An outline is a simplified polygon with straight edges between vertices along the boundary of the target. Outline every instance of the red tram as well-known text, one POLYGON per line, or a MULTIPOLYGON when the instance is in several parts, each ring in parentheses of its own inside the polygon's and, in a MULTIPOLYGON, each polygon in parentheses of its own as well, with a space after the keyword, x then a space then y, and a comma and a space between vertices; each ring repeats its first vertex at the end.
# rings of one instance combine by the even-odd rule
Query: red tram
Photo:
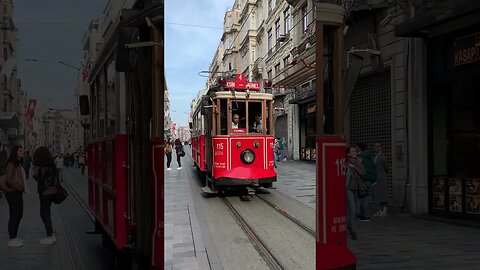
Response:
POLYGON ((165 82, 163 60, 164 23, 163 14, 163 0, 138 1, 132 9, 124 9, 117 20, 113 20, 103 34, 104 38, 88 77, 91 92, 80 97, 81 114, 89 117, 87 149, 88 183, 88 206, 95 219, 96 231, 102 234, 104 242, 117 251, 116 269, 128 269, 137 267, 163 269, 164 263, 163 244, 163 221, 164 208, 163 204, 164 144, 163 112, 165 82))
MULTIPOLYGON (((274 168, 274 144, 272 116, 273 110, 273 95, 261 90, 261 82, 246 82, 244 74, 238 74, 234 80, 228 80, 224 77, 219 78, 216 85, 210 88, 207 93, 198 99, 192 110, 191 135, 192 157, 197 168, 206 178, 206 185, 203 189, 204 192, 210 193, 229 188, 247 188, 250 195, 254 193, 253 187, 271 187, 277 178, 274 168)), ((263 89, 270 87, 271 81, 266 80, 263 89)))

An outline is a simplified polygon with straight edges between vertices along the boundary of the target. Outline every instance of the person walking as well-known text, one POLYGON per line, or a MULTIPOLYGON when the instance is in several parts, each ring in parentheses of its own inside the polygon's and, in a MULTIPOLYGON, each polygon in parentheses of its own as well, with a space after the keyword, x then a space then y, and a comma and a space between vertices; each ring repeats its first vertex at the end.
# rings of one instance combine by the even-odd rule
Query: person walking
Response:
POLYGON ((184 149, 183 151, 183 146, 180 140, 178 139, 176 139, 175 142, 175 147, 177 159, 178 166, 177 170, 181 170, 182 169, 181 162, 181 156, 182 158, 185 154, 184 149))
POLYGON ((172 154, 173 150, 172 143, 170 137, 169 139, 168 137, 167 142, 165 149, 165 153, 167 158, 167 169, 168 171, 172 169, 170 167, 172 159, 172 154))
MULTIPOLYGON (((376 170, 374 162, 374 157, 372 152, 366 149, 366 145, 363 143, 358 143, 356 146, 357 153, 357 157, 361 160, 365 170, 365 174, 362 179, 369 190, 376 182, 376 170)), ((359 220, 367 222, 371 221, 369 214, 368 195, 364 197, 359 199, 359 205, 356 207, 359 207, 359 220)))
MULTIPOLYGON (((0 152, 0 177, 4 176, 6 173, 6 167, 8 159, 8 154, 6 150, 2 149, 0 152)), ((0 198, 4 197, 3 196, 3 193, 0 187, 0 198)))
POLYGON ((287 160, 287 143, 285 137, 282 137, 281 144, 282 142, 282 158, 281 158, 283 162, 286 162, 287 160))
POLYGON ((54 160, 48 148, 44 147, 40 147, 35 150, 33 157, 33 164, 37 171, 33 177, 37 182, 37 191, 39 195, 40 207, 40 216, 44 224, 46 232, 46 238, 41 239, 39 243, 46 245, 53 245, 56 241, 56 237, 53 233, 53 228, 51 216, 52 195, 53 195, 50 188, 56 188, 60 183, 58 175, 58 171, 54 160))
POLYGON ((373 215, 380 217, 387 217, 387 208, 389 197, 387 178, 388 167, 385 155, 383 154, 382 147, 381 143, 375 143, 374 147, 376 154, 374 159, 374 163, 376 168, 377 176, 376 180, 377 184, 375 186, 374 191, 374 195, 375 201, 379 202, 379 210, 373 215))
POLYGON ((358 195, 359 189, 362 184, 362 179, 361 179, 364 174, 364 168, 361 161, 357 156, 357 152, 355 147, 351 146, 346 148, 345 169, 346 181, 346 185, 347 215, 347 228, 349 232, 352 239, 357 240, 358 239, 356 225, 356 220, 357 206, 359 201, 358 195))
POLYGON ((61 154, 57 154, 57 155, 54 160, 55 162, 55 163, 59 176, 61 176, 64 165, 64 159, 61 154))
POLYGON ((26 150, 25 153, 25 157, 23 159, 22 165, 25 171, 26 175, 26 178, 28 181, 29 177, 29 173, 31 165, 32 158, 28 150, 26 150))
POLYGON ((79 153, 81 154, 78 157, 78 163, 81 170, 81 174, 84 175, 85 171, 85 155, 83 153, 79 153))
POLYGON ((25 191, 26 177, 25 171, 21 165, 22 164, 22 160, 25 154, 23 148, 20 146, 14 146, 11 150, 6 167, 5 181, 6 185, 3 187, 9 207, 9 215, 8 228, 9 236, 8 247, 20 247, 24 244, 23 240, 17 237, 19 225, 23 216, 23 212, 24 208, 23 203, 23 192, 25 191))

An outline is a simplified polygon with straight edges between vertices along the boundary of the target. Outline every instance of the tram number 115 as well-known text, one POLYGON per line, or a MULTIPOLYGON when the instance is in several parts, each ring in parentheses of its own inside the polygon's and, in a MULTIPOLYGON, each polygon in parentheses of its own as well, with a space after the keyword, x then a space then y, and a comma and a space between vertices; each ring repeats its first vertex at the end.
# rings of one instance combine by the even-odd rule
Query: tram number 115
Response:
POLYGON ((216 143, 216 149, 219 150, 223 150, 224 148, 224 143, 216 143))

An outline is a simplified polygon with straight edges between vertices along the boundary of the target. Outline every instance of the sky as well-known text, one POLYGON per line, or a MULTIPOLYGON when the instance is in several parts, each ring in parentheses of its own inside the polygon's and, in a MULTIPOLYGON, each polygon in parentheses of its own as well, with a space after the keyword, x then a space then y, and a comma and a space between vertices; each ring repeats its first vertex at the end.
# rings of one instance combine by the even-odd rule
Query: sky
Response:
POLYGON ((83 36, 88 28, 90 20, 101 16, 108 0, 44 0, 40 1, 34 0, 14 0, 14 22, 18 30, 18 50, 17 59, 18 76, 22 81, 22 88, 27 91, 30 98, 36 98, 47 107, 62 108, 71 108, 74 101, 74 91, 77 80, 77 70, 58 63, 60 61, 79 68, 83 57, 82 42, 83 36), (38 62, 30 62, 23 59, 33 59, 42 60, 38 62))
POLYGON ((182 1, 170 0, 165 0, 165 68, 170 101, 170 114, 174 123, 181 126, 188 126, 188 116, 192 99, 196 98, 197 92, 205 87, 206 78, 198 76, 199 71, 208 71, 211 61, 218 46, 223 32, 223 23, 225 12, 232 7, 234 0, 186 0, 182 1), (178 25, 180 24, 197 25, 195 26, 178 25))

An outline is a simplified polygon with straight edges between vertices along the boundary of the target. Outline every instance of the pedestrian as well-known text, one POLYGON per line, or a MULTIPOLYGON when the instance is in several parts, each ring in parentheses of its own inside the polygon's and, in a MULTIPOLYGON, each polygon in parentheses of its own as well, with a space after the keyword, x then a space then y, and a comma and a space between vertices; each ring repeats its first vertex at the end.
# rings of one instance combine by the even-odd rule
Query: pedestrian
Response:
POLYGON ((279 138, 277 138, 279 137, 275 138, 274 143, 274 158, 275 162, 279 162, 280 148, 281 143, 279 138))
POLYGON ((63 169, 64 165, 64 159, 61 154, 57 154, 57 155, 54 161, 55 161, 55 164, 59 175, 61 176, 62 174, 63 169))
POLYGON ((277 140, 275 137, 273 145, 274 158, 273 162, 274 160, 274 168, 277 168, 276 162, 277 158, 277 140))
POLYGON ((46 245, 53 245, 56 241, 56 237, 53 232, 53 228, 51 216, 52 195, 54 194, 53 190, 61 183, 58 174, 55 161, 47 147, 40 147, 35 150, 33 157, 33 164, 35 167, 37 172, 35 173, 34 178, 37 182, 37 191, 39 195, 40 207, 40 216, 44 224, 46 232, 46 237, 40 240, 40 243, 46 245))
POLYGON ((29 173, 31 165, 32 158, 28 150, 26 150, 25 153, 25 157, 23 159, 22 165, 25 171, 26 175, 26 178, 28 181, 29 177, 29 173))
MULTIPOLYGON (((6 172, 6 167, 8 159, 8 154, 6 150, 2 149, 0 152, 0 177, 4 176, 6 172)), ((0 198, 2 198, 3 194, 0 188, 0 198)))
POLYGON ((78 157, 78 162, 81 170, 81 174, 84 175, 85 171, 85 156, 82 152, 78 157))
POLYGON ((176 139, 175 142, 175 147, 177 158, 178 167, 177 170, 181 170, 182 169, 181 162, 181 156, 182 158, 185 154, 181 141, 178 139, 176 139))
POLYGON ((172 154, 173 150, 172 143, 170 138, 168 138, 167 140, 166 149, 165 147, 165 152, 167 159, 167 170, 171 170, 170 166, 172 159, 172 154))
POLYGON ((11 150, 7 163, 6 168, 5 180, 6 184, 3 188, 5 192, 5 196, 9 206, 9 215, 8 228, 9 236, 8 247, 20 247, 24 245, 23 240, 17 237, 19 225, 23 216, 23 192, 25 191, 26 181, 26 175, 22 165, 22 160, 25 154, 23 148, 20 146, 14 146, 11 150))
MULTIPOLYGON (((366 185, 368 189, 371 189, 374 184, 375 186, 376 180, 376 168, 374 162, 374 157, 372 152, 366 149, 366 145, 363 143, 358 143, 356 146, 357 153, 357 157, 361 160, 365 170, 365 174, 362 179, 366 185)), ((359 220, 367 222, 371 221, 369 213, 368 196, 363 197, 359 199, 359 203, 357 207, 359 207, 358 216, 359 214, 359 220)))
POLYGON ((283 149, 282 153, 283 159, 282 158, 283 162, 286 162, 287 160, 287 143, 285 137, 282 137, 282 141, 281 139, 283 149))
POLYGON ((359 202, 358 194, 360 186, 363 184, 362 179, 361 179, 364 174, 364 168, 361 161, 357 156, 357 153, 355 147, 351 146, 346 149, 345 167, 346 183, 346 190, 347 212, 347 228, 349 232, 352 239, 357 240, 358 239, 356 225, 356 220, 357 206, 359 202))
POLYGON ((376 155, 374 159, 374 163, 376 168, 377 176, 376 180, 377 184, 375 185, 374 192, 375 199, 379 204, 379 209, 374 216, 384 217, 387 216, 387 208, 389 196, 387 181, 387 177, 388 167, 385 156, 382 150, 383 146, 379 143, 377 143, 373 146, 376 152, 376 155))

